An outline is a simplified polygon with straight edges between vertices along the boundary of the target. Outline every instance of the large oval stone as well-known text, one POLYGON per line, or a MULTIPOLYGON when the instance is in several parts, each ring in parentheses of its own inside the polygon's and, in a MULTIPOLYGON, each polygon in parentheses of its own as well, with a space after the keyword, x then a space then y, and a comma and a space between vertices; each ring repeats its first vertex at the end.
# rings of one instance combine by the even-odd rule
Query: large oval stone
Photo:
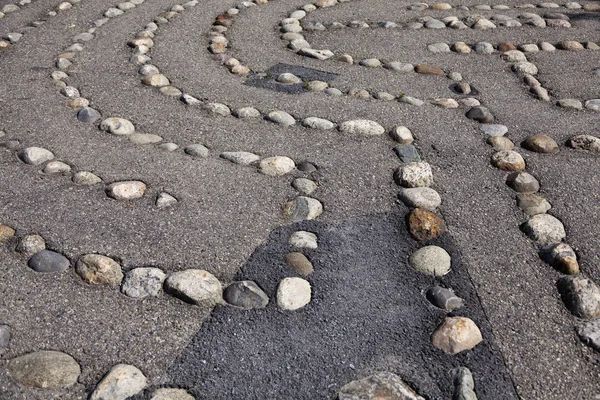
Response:
POLYGON ((41 388, 56 389, 69 387, 75 384, 81 372, 80 367, 76 360, 69 355, 61 352, 53 351, 40 351, 31 353, 12 359, 8 365, 8 371, 13 380, 23 385, 41 388))

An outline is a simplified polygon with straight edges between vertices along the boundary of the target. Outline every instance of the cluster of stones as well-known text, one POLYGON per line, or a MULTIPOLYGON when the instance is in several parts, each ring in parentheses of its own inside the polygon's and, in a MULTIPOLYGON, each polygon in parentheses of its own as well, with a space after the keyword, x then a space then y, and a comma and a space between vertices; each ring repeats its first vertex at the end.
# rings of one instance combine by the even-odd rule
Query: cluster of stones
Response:
MULTIPOLYGON (((27 26, 22 27, 16 32, 9 32, 3 35, 0 39, 0 51, 5 50, 16 44, 25 35, 32 30, 44 24, 47 20, 47 18, 56 16, 60 12, 71 9, 74 5, 80 3, 82 0, 69 0, 59 4, 56 9, 47 12, 46 16, 40 18, 33 21, 27 26)), ((0 11, 0 19, 5 17, 5 13, 7 15, 17 12, 21 9, 19 6, 30 4, 33 0, 22 0, 17 4, 6 4, 0 11)))
MULTIPOLYGON (((498 52, 503 53, 517 50, 524 54, 530 53, 537 53, 541 51, 548 52, 553 52, 557 50, 571 50, 582 49, 598 50, 600 47, 594 42, 586 42, 564 41, 554 44, 548 42, 530 43, 515 45, 511 43, 505 42, 495 45, 488 42, 479 42, 474 44, 470 44, 460 41, 450 44, 441 42, 427 45, 429 51, 436 53, 444 53, 455 52, 461 54, 469 54, 473 53, 486 55, 498 52)), ((506 58, 516 58, 521 59, 524 57, 512 52, 513 57, 509 56, 506 58)))
POLYGON ((546 9, 554 9, 563 7, 570 10, 575 10, 582 9, 590 11, 596 11, 600 8, 596 4, 590 3, 582 6, 580 3, 574 2, 569 2, 564 4, 560 4, 549 2, 544 2, 537 4, 525 3, 512 6, 503 4, 489 5, 485 4, 481 4, 469 6, 463 5, 457 5, 453 6, 447 3, 435 3, 431 5, 424 3, 417 3, 407 6, 408 10, 416 11, 435 10, 441 11, 453 9, 453 8, 464 11, 474 10, 483 11, 498 10, 521 9, 533 9, 537 8, 546 9))
POLYGON ((461 18, 457 16, 449 16, 438 19, 431 16, 425 16, 405 23, 392 21, 380 21, 369 24, 365 21, 355 20, 347 22, 333 22, 325 25, 319 22, 312 22, 301 25, 305 31, 318 31, 342 29, 346 28, 365 29, 375 29, 379 28, 390 29, 402 29, 415 30, 424 28, 427 29, 439 29, 450 28, 460 30, 466 29, 483 30, 495 29, 498 27, 506 27, 511 28, 526 25, 530 25, 536 27, 551 27, 570 28, 571 26, 566 15, 557 13, 549 13, 541 17, 537 14, 531 13, 525 13, 516 17, 512 17, 501 14, 497 14, 488 19, 482 15, 476 14, 469 15, 461 18))
MULTIPOLYGON (((73 183, 80 185, 91 185, 104 184, 101 178, 89 171, 74 171, 72 166, 62 161, 56 160, 54 154, 50 150, 40 147, 35 146, 18 149, 20 142, 17 140, 7 140, 0 142, 0 146, 15 150, 17 156, 20 161, 28 165, 39 167, 44 174, 53 175, 70 176, 73 183)), ((147 188, 145 182, 129 180, 131 181, 119 181, 104 185, 104 191, 108 197, 118 200, 130 200, 143 197, 147 188)), ((158 199, 156 204, 160 206, 158 199)), ((161 193, 159 198, 165 194, 161 193)))
MULTIPOLYGON (((532 95, 538 99, 545 102, 551 102, 551 97, 548 91, 536 77, 538 73, 538 67, 527 59, 527 54, 536 53, 540 51, 554 52, 557 49, 567 51, 580 51, 585 49, 594 50, 600 50, 600 46, 594 42, 582 42, 565 40, 555 44, 544 42, 538 44, 524 44, 517 47, 511 43, 501 43, 497 47, 502 59, 511 64, 511 68, 514 73, 520 76, 532 95)), ((581 110, 585 109, 593 111, 600 111, 600 98, 584 100, 573 98, 564 98, 556 101, 555 104, 562 108, 573 110, 581 110)), ((599 75, 596 71, 591 73, 599 75)), ((492 53, 494 50, 490 44, 492 53)))
MULTIPOLYGON (((560 220, 547 213, 551 208, 551 204, 539 194, 540 184, 537 178, 526 171, 526 163, 522 155, 514 149, 514 143, 504 136, 509 130, 506 126, 494 123, 494 117, 488 109, 482 106, 470 108, 465 117, 479 122, 482 130, 488 137, 487 141, 495 150, 491 157, 491 164, 499 170, 506 172, 506 185, 516 193, 516 204, 528 218, 520 227, 523 232, 538 245, 542 259, 564 275, 557 283, 557 287, 566 306, 575 316, 588 321, 579 331, 582 340, 596 349, 600 349, 600 289, 592 280, 581 274, 576 252, 565 242, 566 236, 565 228, 560 220)), ((551 137, 541 134, 528 137, 520 146, 529 151, 542 154, 552 154, 559 151, 559 146, 551 137)), ((600 148, 600 139, 590 135, 576 135, 569 142, 570 146, 577 149, 598 152, 600 148)))

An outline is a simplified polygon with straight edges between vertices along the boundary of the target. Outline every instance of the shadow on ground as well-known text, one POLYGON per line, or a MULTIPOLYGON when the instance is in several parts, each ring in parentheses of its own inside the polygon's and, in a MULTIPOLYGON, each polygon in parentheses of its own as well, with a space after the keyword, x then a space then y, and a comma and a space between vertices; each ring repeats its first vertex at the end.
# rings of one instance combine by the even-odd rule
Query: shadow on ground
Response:
POLYGON ((379 371, 390 371, 399 375, 426 399, 450 399, 453 391, 451 369, 464 365, 473 371, 478 399, 517 399, 513 385, 493 338, 492 332, 466 270, 461 264, 460 253, 449 236, 440 238, 435 242, 447 249, 453 258, 452 272, 438 279, 413 271, 406 262, 417 244, 408 235, 401 212, 367 216, 333 223, 304 222, 274 230, 266 243, 256 250, 237 277, 256 281, 272 299, 266 309, 243 311, 228 307, 218 307, 169 371, 169 386, 188 388, 198 399, 331 399, 345 383, 379 371), (466 300, 466 306, 454 313, 472 318, 481 328, 485 340, 473 350, 452 357, 431 346, 430 336, 446 313, 432 306, 422 293, 437 281, 451 288, 466 300), (278 282, 283 278, 296 274, 282 262, 283 257, 290 248, 287 242, 291 232, 301 229, 316 232, 319 238, 319 249, 306 253, 315 265, 315 272, 308 278, 313 288, 313 302, 297 312, 284 312, 278 309, 274 299, 278 282))

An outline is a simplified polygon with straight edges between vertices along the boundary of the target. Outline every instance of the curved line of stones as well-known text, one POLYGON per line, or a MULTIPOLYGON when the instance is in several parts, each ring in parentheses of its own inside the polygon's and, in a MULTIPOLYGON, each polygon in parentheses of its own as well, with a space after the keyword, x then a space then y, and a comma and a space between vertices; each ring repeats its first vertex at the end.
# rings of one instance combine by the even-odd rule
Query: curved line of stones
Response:
MULTIPOLYGON (((539 243, 555 243, 542 249, 540 253, 541 258, 563 273, 571 274, 579 274, 579 266, 575 252, 568 244, 562 242, 566 235, 564 227, 560 221, 549 214, 545 214, 545 210, 542 217, 533 215, 521 228, 529 237, 539 243), (558 233, 551 237, 544 232, 540 231, 540 225, 551 225, 558 233)), ((580 275, 574 277, 567 277, 559 280, 557 286, 565 304, 575 316, 585 319, 594 320, 600 325, 600 300, 596 300, 596 304, 587 309, 581 304, 594 298, 600 299, 600 290, 593 281, 580 275), (592 287, 588 292, 583 294, 577 289, 582 286, 592 287), (583 299, 586 295, 589 299, 583 299)), ((524 188, 523 181, 537 186, 533 193, 539 191, 539 182, 532 176, 524 171, 526 165, 521 155, 513 150, 501 150, 492 155, 492 164, 502 170, 514 172, 507 177, 506 183, 517 192, 521 191, 528 192, 524 188)), ((485 124, 498 134, 496 126, 488 126, 494 119, 486 107, 475 106, 468 110, 465 116, 485 124)), ((571 147, 589 149, 599 151, 600 139, 592 137, 585 137, 581 136, 570 139, 571 147)), ((586 326, 579 331, 582 340, 595 346, 600 345, 585 335, 586 326)), ((337 1, 322 0, 323 4, 336 5, 337 1)), ((588 332, 599 328, 592 324, 588 332)))
MULTIPOLYGON (((429 165, 425 163, 418 162, 416 163, 410 163, 400 168, 397 172, 397 176, 403 176, 404 172, 402 171, 406 171, 407 176, 412 176, 410 175, 416 171, 412 170, 415 168, 418 170, 423 169, 426 171, 428 170, 430 175, 431 173, 431 169, 429 165)), ((451 318, 447 318, 444 322, 438 329, 439 332, 439 330, 443 330, 444 328, 449 329, 451 329, 452 324, 458 322, 453 322, 453 319, 465 320, 465 318, 459 317, 453 317, 451 318)), ((474 327, 474 328, 478 333, 480 337, 480 332, 476 326, 472 321, 468 320, 474 327)), ((424 185, 416 184, 414 185, 418 186, 425 186, 429 184, 431 183, 426 184, 422 184, 424 185)), ((199 272, 203 274, 208 274, 208 272, 204 271, 199 272)), ((480 338, 477 342, 477 343, 473 344, 472 347, 478 343, 482 339, 480 338)), ((452 349, 444 349, 447 351, 452 351, 452 349)), ((412 185, 409 183, 407 183, 408 186, 412 185)), ((443 272, 444 273, 450 272, 448 271, 450 270, 443 272)), ((105 259, 105 261, 109 262, 110 263, 111 262, 105 259)), ((182 273, 186 273, 186 271, 182 271, 182 273)), ((437 273, 433 272, 432 274, 434 275, 437 273)), ((349 122, 356 122, 354 121, 346 121, 349 122)), ((293 278, 285 278, 288 279, 295 279, 293 278)), ((164 19, 168 21, 167 17, 164 19)), ((79 51, 83 50, 82 49, 82 48, 78 50, 79 51)), ((379 129, 380 126, 375 127, 379 129)), ((432 176, 430 180, 431 182, 432 180, 432 176)), ((171 18, 174 16, 172 14, 171 18)), ((159 22, 163 22, 165 21, 161 21, 159 22)), ((170 11, 173 12, 175 11, 170 11)), ((136 48, 138 47, 137 45, 136 48)), ((343 123, 342 126, 344 125, 343 123)), ((418 171, 417 174, 419 173, 418 171)), ((295 278, 298 279, 300 278, 295 278)))
MULTIPOLYGON (((397 127, 389 133, 400 145, 395 149, 403 164, 394 174, 395 181, 406 190, 427 187, 434 183, 430 165, 421 161, 417 151, 412 144, 413 140, 412 133, 405 127, 397 127), (409 151, 408 157, 403 158, 401 148, 412 147, 413 151, 409 151)), ((480 331, 470 319, 462 317, 449 317, 444 320, 432 337, 435 346, 453 354, 473 347, 482 340, 480 331), (468 347, 457 350, 442 346, 433 339, 436 333, 448 328, 459 321, 464 322, 476 332, 475 336, 479 335, 479 339, 468 347)), ((412 209, 411 214, 418 214, 422 217, 439 220, 435 230, 424 232, 428 239, 414 235, 415 239, 422 241, 436 238, 445 231, 443 219, 433 213, 441 201, 429 211, 421 208, 419 202, 415 202, 408 196, 402 199, 408 207, 412 209)), ((149 31, 154 33, 159 27, 155 25, 147 25, 146 30, 138 33, 137 38, 127 44, 133 48, 134 57, 148 54, 149 50, 154 46, 154 41, 146 40, 155 37, 146 33, 149 31)), ((451 311, 462 306, 463 300, 456 296, 452 290, 435 286, 428 291, 428 297, 432 290, 443 292, 444 302, 428 299, 438 307, 451 311)), ((428 270, 420 269, 411 258, 410 265, 419 271, 435 276, 446 275, 450 270, 450 257, 445 250, 436 246, 427 246, 427 250, 440 251, 448 257, 448 265, 439 270, 435 268, 428 270)), ((237 9, 249 8, 248 2, 243 2, 237 9)), ((184 11, 175 6, 170 12, 177 12, 184 11)), ((427 188, 432 192, 439 198, 439 194, 432 189, 427 188)), ((165 80, 166 85, 161 88, 170 87, 165 80)), ((154 75, 158 75, 157 68, 154 75)), ((145 83, 149 83, 147 78, 145 83)), ((421 251, 426 249, 421 247, 421 251)))
POLYGON ((4 18, 8 15, 17 14, 24 7, 32 3, 32 2, 35 3, 35 0, 20 0, 19 2, 15 3, 11 3, 4 5, 0 11, 0 19, 4 18))
MULTIPOLYGON (((81 97, 78 89, 68 85, 63 81, 69 77, 66 72, 71 66, 76 54, 84 50, 84 43, 94 39, 94 33, 91 29, 86 32, 73 37, 74 44, 66 49, 67 53, 59 54, 56 64, 58 70, 53 72, 51 76, 56 87, 60 88, 60 93, 69 99, 66 104, 77 111, 78 120, 88 123, 95 123, 102 118, 100 113, 91 107, 88 99, 81 97)), ((256 166, 259 171, 266 175, 277 176, 285 175, 292 171, 295 166, 294 162, 287 157, 278 156, 261 159, 258 155, 246 152, 222 152, 219 157, 242 166, 256 166), (276 169, 278 164, 283 164, 283 170, 276 169)), ((135 126, 128 120, 121 118, 110 117, 105 119, 99 124, 99 129, 118 136, 125 136, 135 143, 140 145, 155 144, 161 149, 167 151, 175 151, 179 146, 174 143, 162 143, 162 137, 156 135, 140 133, 135 133, 135 126)), ((107 23, 109 19, 117 17, 134 7, 121 2, 118 7, 107 10, 104 14, 104 18, 94 21, 94 25, 99 28, 107 23)), ((211 150, 200 144, 191 144, 184 148, 185 154, 194 157, 204 158, 209 156, 211 150)), ((158 195, 156 204, 160 207, 170 205, 178 200, 171 194, 162 192, 158 195)), ((307 178, 299 178, 292 182, 292 186, 302 194, 308 194, 313 193, 300 190, 302 181, 307 178)), ((300 196, 298 201, 302 202, 306 200, 319 209, 323 208, 316 199, 300 196)), ((198 1, 184 3, 189 7, 195 5, 198 1)), ((290 204, 286 203, 284 207, 284 212, 289 211, 290 204)), ((78 176, 74 174, 74 182, 79 183, 78 176)), ((143 0, 136 0, 137 5, 143 4, 143 0)), ((164 18, 161 23, 168 19, 163 16, 157 18, 164 18)), ((89 171, 78 173, 89 175, 89 171)), ((214 112, 219 113, 221 109, 217 108, 214 112)), ((175 15, 168 15, 169 19, 175 15)), ((99 179, 92 177, 93 181, 99 179)))
POLYGON ((525 26, 530 26, 534 28, 552 27, 565 28, 570 28, 571 24, 567 21, 562 19, 542 18, 544 24, 534 21, 530 15, 524 14, 513 18, 509 18, 498 20, 494 23, 495 18, 488 19, 478 15, 470 15, 465 17, 449 16, 439 19, 429 16, 421 17, 408 22, 404 21, 386 21, 370 22, 359 20, 328 22, 326 25, 317 21, 301 24, 304 31, 314 31, 339 30, 348 28, 355 29, 385 29, 408 30, 417 30, 423 28, 435 30, 450 28, 457 30, 463 30, 467 29, 478 30, 486 30, 495 29, 499 26, 509 28, 517 28, 525 26), (519 17, 524 21, 522 23, 518 21, 519 17))
MULTIPOLYGON (((217 17, 209 34, 210 39, 208 49, 216 60, 227 67, 231 73, 238 75, 248 75, 252 70, 241 63, 238 59, 231 57, 225 53, 229 45, 229 41, 225 36, 229 26, 233 25, 233 16, 238 15, 241 10, 259 4, 265 4, 265 2, 243 2, 236 8, 231 8, 217 17)), ((401 93, 395 96, 389 92, 352 88, 343 91, 334 87, 330 87, 327 82, 319 81, 304 81, 293 74, 285 73, 276 78, 275 82, 284 85, 301 85, 308 90, 314 92, 323 92, 328 95, 339 96, 346 95, 350 97, 361 99, 374 99, 387 101, 394 100, 407 104, 418 106, 426 104, 423 100, 401 93)), ((316 4, 308 4, 290 13, 289 17, 281 20, 282 39, 289 42, 289 48, 302 55, 323 60, 331 58, 335 55, 329 50, 313 50, 300 33, 301 29, 299 22, 307 13, 317 9, 316 4)), ((392 71, 399 71, 405 73, 414 71, 426 73, 410 64, 391 62, 383 64, 380 60, 372 58, 360 61, 358 65, 370 68, 376 68, 381 66, 392 71)), ((458 108, 459 104, 453 99, 443 98, 431 98, 429 102, 435 106, 439 106, 443 108, 458 108)), ((446 75, 444 71, 436 68, 435 75, 447 76, 451 81, 462 81, 462 75, 456 72, 451 72, 446 75)), ((342 54, 336 60, 350 64, 354 63, 352 56, 348 54, 342 54)), ((471 106, 475 105, 476 100, 472 98, 458 99, 464 106, 471 106)), ((253 77, 267 77, 266 73, 254 72, 253 77)))
POLYGON ((582 9, 589 10, 598 10, 598 7, 594 3, 589 3, 582 6, 580 3, 572 2, 561 4, 547 2, 534 4, 529 3, 511 6, 503 4, 489 5, 480 4, 469 6, 463 5, 453 6, 447 3, 436 3, 430 6, 428 3, 416 3, 407 7, 408 10, 413 11, 424 11, 428 10, 443 11, 452 9, 456 9, 466 11, 474 10, 481 11, 492 11, 516 9, 533 9, 537 8, 546 9, 554 9, 563 7, 567 9, 574 10, 582 9))
MULTIPOLYGON (((526 163, 521 154, 513 150, 514 143, 502 136, 508 131, 504 125, 492 125, 494 117, 485 107, 474 107, 465 114, 466 117, 480 123, 483 131, 489 134, 488 142, 495 150, 491 157, 491 164, 498 169, 508 173, 505 179, 506 185, 516 193, 516 204, 528 218, 519 228, 538 246, 540 258, 564 275, 556 284, 559 293, 565 305, 574 316, 586 321, 585 325, 578 327, 578 333, 581 341, 600 351, 600 343, 596 336, 600 326, 600 289, 592 280, 581 273, 576 253, 565 241, 566 234, 562 221, 547 213, 551 207, 550 203, 538 194, 540 187, 538 179, 526 172, 526 163), (476 109, 478 113, 472 113, 476 109)), ((522 144, 531 151, 542 153, 551 153, 559 151, 558 146, 552 139, 544 135, 534 135, 522 144), (533 143, 532 138, 543 138, 546 143, 552 143, 551 148, 542 149, 533 143)), ((597 152, 600 152, 600 139, 587 135, 578 135, 569 140, 569 147, 597 152)))
MULTIPOLYGON (((44 24, 48 20, 41 17, 29 23, 29 25, 19 28, 19 32, 10 32, 5 34, 0 40, 0 51, 8 49, 17 43, 30 29, 34 29, 44 24)), ((83 0, 69 0, 59 4, 55 10, 48 11, 45 15, 49 18, 56 16, 60 12, 68 11, 75 5, 76 5, 83 0)), ((2 14, 0 11, 0 19, 2 14)), ((11 5, 6 5, 5 8, 11 5)))

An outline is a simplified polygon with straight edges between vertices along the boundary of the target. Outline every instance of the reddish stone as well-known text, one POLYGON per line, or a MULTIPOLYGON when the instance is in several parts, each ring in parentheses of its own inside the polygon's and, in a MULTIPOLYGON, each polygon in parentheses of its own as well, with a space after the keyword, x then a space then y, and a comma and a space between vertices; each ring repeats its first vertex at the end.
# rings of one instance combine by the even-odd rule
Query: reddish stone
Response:
POLYGON ((509 51, 512 50, 517 50, 516 46, 515 46, 511 43, 505 42, 498 45, 498 51, 503 52, 509 51))
POLYGON ((435 66, 420 64, 415 67, 415 72, 423 74, 435 75, 440 76, 444 76, 445 72, 440 68, 435 66))
POLYGON ((216 19, 214 25, 221 25, 227 27, 231 26, 233 24, 233 20, 231 16, 227 14, 220 14, 216 19))
POLYGON ((409 230, 412 237, 419 241, 427 241, 438 237, 446 231, 446 227, 444 222, 437 214, 416 207, 410 214, 408 220, 409 230))

